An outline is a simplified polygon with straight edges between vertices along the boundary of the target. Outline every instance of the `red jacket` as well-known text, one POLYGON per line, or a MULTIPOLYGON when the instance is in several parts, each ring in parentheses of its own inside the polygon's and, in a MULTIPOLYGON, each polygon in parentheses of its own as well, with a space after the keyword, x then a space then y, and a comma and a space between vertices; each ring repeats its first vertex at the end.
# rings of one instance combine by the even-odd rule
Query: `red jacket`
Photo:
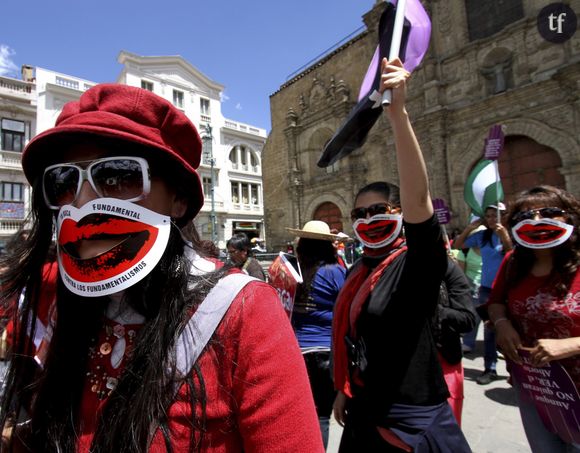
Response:
MULTIPOLYGON (((253 282, 246 286, 234 300, 217 331, 226 359, 210 350, 203 353, 199 361, 206 387, 207 403, 207 430, 204 434, 201 451, 214 453, 289 452, 323 452, 320 430, 304 362, 287 316, 273 288, 265 283, 253 282)), ((183 386, 169 410, 169 427, 172 434, 174 452, 189 451, 192 409, 183 386)), ((97 419, 99 402, 87 384, 83 402, 84 428, 79 441, 79 452, 88 452, 97 419)), ((166 452, 163 437, 158 430, 153 440, 150 452, 166 452)))

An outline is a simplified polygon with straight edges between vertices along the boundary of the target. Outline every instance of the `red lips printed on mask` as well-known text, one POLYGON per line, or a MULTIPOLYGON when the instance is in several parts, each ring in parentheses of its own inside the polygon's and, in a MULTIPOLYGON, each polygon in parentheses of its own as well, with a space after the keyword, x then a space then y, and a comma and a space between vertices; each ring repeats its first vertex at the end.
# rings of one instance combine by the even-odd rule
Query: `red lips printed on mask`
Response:
POLYGON ((82 219, 78 223, 72 219, 66 219, 62 224, 58 240, 61 251, 60 256, 63 266, 72 278, 81 282, 95 282, 104 280, 123 273, 139 263, 155 244, 159 231, 156 227, 136 221, 103 214, 93 214, 82 219), (77 243, 82 240, 114 239, 119 237, 120 243, 109 250, 93 258, 83 259, 73 256, 77 243))
POLYGON ((537 225, 525 224, 517 229, 517 234, 531 244, 541 244, 556 241, 564 235, 566 234, 566 230, 555 225, 541 223, 535 224, 537 225))
POLYGON ((360 237, 371 244, 380 242, 392 234, 397 227, 398 222, 394 220, 378 220, 368 223, 362 223, 357 226, 357 232, 360 237))

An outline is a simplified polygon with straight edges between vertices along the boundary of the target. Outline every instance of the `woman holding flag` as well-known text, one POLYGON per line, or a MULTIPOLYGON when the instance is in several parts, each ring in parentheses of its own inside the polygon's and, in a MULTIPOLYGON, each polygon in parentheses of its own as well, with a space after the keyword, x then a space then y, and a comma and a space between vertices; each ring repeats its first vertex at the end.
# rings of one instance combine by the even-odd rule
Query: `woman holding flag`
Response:
MULTIPOLYGON (((486 207, 483 221, 479 219, 469 224, 453 243, 454 249, 473 248, 478 247, 481 253, 482 265, 481 280, 478 293, 478 306, 484 305, 488 300, 492 285, 502 260, 507 252, 513 247, 508 231, 499 220, 506 209, 504 203, 498 202, 486 207), (483 225, 485 229, 475 231, 483 225)), ((491 326, 484 325, 484 371, 476 378, 476 382, 481 385, 486 385, 499 378, 496 371, 498 356, 495 341, 495 332, 491 326)), ((466 335, 467 345, 475 346, 475 340, 480 321, 478 317, 475 328, 466 335)))
POLYGON ((343 453, 365 451, 379 452, 410 451, 468 452, 470 449, 453 416, 446 400, 449 394, 444 380, 430 323, 437 305, 440 283, 447 267, 447 257, 441 229, 434 214, 424 160, 405 107, 406 82, 411 74, 404 69, 399 59, 389 61, 382 59, 380 91, 392 90, 391 105, 384 110, 394 133, 400 187, 384 182, 370 184, 359 191, 351 215, 356 236, 364 246, 364 256, 352 268, 337 301, 333 323, 334 380, 338 393, 334 406, 335 417, 344 428, 339 451, 343 453), (401 232, 404 224, 405 236, 401 232))

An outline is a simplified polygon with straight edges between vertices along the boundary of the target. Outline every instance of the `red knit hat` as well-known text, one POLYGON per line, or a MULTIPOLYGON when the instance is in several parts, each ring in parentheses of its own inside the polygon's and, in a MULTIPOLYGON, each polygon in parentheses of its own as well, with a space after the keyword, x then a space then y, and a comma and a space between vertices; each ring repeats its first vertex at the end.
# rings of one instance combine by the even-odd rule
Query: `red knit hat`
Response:
POLYGON ((31 184, 51 162, 50 152, 59 141, 75 134, 90 134, 109 137, 144 145, 161 150, 164 155, 180 163, 191 177, 188 187, 188 195, 191 201, 186 217, 191 220, 202 207, 204 199, 201 181, 195 169, 199 168, 202 146, 200 136, 194 126, 185 114, 166 100, 144 89, 118 84, 101 84, 93 87, 82 94, 79 100, 67 103, 58 118, 54 127, 34 137, 25 148, 22 157, 22 166, 26 177, 31 184))

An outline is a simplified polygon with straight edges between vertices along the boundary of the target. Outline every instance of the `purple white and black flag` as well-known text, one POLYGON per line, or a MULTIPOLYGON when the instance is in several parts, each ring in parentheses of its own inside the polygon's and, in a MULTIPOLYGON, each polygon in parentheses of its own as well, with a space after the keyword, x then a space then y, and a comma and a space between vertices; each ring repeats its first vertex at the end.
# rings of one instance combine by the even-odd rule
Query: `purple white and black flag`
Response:
MULTIPOLYGON (((363 145, 370 130, 377 120, 382 112, 381 95, 378 90, 380 81, 380 62, 389 56, 396 11, 396 1, 387 1, 387 7, 381 16, 379 24, 378 45, 362 83, 357 104, 325 147, 318 163, 319 168, 331 165, 363 145)), ((411 72, 422 60, 428 48, 431 31, 431 24, 428 16, 419 0, 407 0, 405 12, 405 22, 403 27, 399 57, 403 62, 405 69, 411 72)))

